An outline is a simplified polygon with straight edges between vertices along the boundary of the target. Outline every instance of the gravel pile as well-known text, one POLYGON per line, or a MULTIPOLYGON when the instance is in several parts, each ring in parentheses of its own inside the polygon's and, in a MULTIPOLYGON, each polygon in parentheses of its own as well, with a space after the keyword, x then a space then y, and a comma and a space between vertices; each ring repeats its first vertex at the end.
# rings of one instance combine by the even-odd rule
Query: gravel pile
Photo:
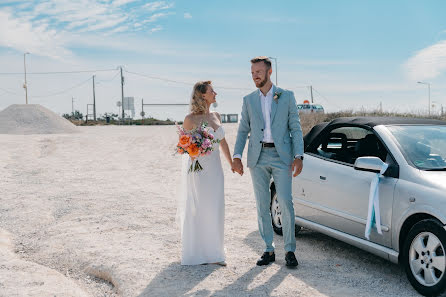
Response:
POLYGON ((64 118, 56 114, 43 106, 36 104, 14 104, 0 112, 0 134, 55 134, 74 133, 78 131, 76 126, 64 118))

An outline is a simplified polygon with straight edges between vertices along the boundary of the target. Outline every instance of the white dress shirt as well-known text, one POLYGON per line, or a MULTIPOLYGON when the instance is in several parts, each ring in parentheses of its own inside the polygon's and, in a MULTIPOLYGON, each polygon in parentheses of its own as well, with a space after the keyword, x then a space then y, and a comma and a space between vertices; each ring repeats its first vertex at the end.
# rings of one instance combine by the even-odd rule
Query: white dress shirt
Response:
MULTIPOLYGON (((259 88, 258 92, 259 90, 259 98, 261 105, 264 122, 265 126, 263 130, 264 132, 263 142, 268 143, 274 143, 274 141, 272 137, 271 128, 271 118, 270 120, 271 113, 271 107, 273 99, 273 84, 270 89, 265 96, 263 94, 259 88)), ((241 154, 237 154, 232 157, 241 159, 241 154)))
POLYGON ((264 133, 263 142, 268 143, 274 143, 274 141, 272 137, 271 128, 271 107, 273 99, 273 87, 272 85, 270 89, 267 93, 265 97, 259 88, 259 93, 261 104, 263 116, 265 126, 264 129, 264 133))

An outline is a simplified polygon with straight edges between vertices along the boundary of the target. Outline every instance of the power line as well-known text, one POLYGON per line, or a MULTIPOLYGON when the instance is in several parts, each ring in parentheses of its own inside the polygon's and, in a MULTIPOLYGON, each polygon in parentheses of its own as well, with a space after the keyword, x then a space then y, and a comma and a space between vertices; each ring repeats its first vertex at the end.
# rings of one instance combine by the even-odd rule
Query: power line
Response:
MULTIPOLYGON (((102 72, 115 71, 118 69, 99 69, 95 70, 89 70, 71 71, 67 71, 47 72, 27 72, 27 75, 38 75, 57 74, 68 74, 83 73, 102 72)), ((24 72, 17 72, 15 73, 0 73, 0 75, 24 75, 24 72)))
POLYGON ((320 95, 327 103, 330 103, 329 100, 318 91, 313 87, 312 86, 313 91, 314 91, 320 95))
POLYGON ((6 92, 4 92, 0 94, 0 97, 4 97, 2 96, 7 95, 10 93, 6 92))
MULTIPOLYGON (((182 81, 168 79, 160 77, 149 75, 138 73, 126 70, 124 70, 125 72, 139 76, 140 76, 151 79, 157 80, 174 83, 181 84, 189 86, 193 86, 195 84, 194 83, 182 81)), ((215 87, 220 89, 237 90, 251 90, 253 89, 246 88, 232 87, 220 86, 216 85, 215 87)))
POLYGON ((101 83, 105 83, 110 82, 117 78, 120 73, 119 70, 114 77, 108 80, 102 80, 96 81, 97 84, 101 83))
POLYGON ((20 95, 18 93, 12 92, 6 89, 0 88, 0 90, 1 90, 7 93, 15 95, 20 95))
POLYGON ((232 87, 220 86, 216 85, 215 87, 220 89, 235 90, 251 91, 254 89, 251 88, 246 88, 236 87, 232 87))
POLYGON ((124 70, 125 72, 139 76, 151 79, 160 80, 162 81, 174 83, 188 85, 188 86, 193 85, 193 83, 180 81, 173 80, 160 77, 152 76, 144 74, 142 74, 126 70, 124 70))
POLYGON ((340 108, 338 109, 342 108, 333 102, 331 102, 324 96, 318 91, 313 87, 312 89, 327 102, 327 103, 332 104, 338 108, 340 108))
POLYGON ((48 95, 40 96, 42 95, 36 96, 31 96, 35 98, 49 97, 61 94, 71 90, 89 82, 92 78, 88 78, 88 79, 74 86, 64 90, 53 93, 48 95))

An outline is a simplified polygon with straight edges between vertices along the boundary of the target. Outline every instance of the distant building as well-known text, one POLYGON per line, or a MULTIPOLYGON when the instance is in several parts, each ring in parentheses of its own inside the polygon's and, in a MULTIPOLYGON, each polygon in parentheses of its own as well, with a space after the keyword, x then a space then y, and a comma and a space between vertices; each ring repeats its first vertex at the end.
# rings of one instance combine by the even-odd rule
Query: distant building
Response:
POLYGON ((238 114, 221 114, 221 117, 222 123, 237 123, 238 121, 238 114))

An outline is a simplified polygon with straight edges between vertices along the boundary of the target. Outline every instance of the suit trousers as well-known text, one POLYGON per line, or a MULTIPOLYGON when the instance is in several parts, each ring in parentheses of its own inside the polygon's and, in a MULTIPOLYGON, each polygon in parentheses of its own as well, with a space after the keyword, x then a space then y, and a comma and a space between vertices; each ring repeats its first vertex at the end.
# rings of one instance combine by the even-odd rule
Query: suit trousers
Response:
POLYGON ((274 251, 273 232, 270 209, 271 202, 270 185, 271 177, 273 178, 278 199, 282 215, 282 226, 285 251, 295 252, 296 247, 295 232, 295 219, 294 208, 292 198, 292 173, 291 166, 284 163, 280 158, 278 153, 274 147, 270 148, 262 148, 258 161, 255 167, 250 168, 251 176, 253 184, 256 201, 259 232, 266 246, 265 252, 270 252, 274 251))

